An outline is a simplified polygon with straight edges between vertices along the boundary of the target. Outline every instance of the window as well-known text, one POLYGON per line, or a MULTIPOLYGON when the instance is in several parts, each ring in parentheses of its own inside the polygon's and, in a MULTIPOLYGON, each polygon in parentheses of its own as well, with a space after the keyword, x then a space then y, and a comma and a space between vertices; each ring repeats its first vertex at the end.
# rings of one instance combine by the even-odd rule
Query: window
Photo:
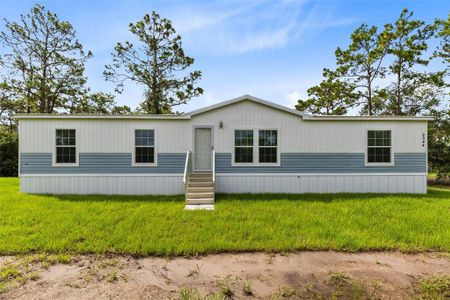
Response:
POLYGON ((253 163, 253 130, 236 130, 235 133, 235 163, 253 163))
POLYGON ((76 164, 76 140, 75 129, 56 129, 56 164, 76 164))
POLYGON ((154 155, 154 130, 142 129, 138 129, 140 130, 135 130, 135 163, 140 164, 152 164, 155 162, 154 155))
POLYGON ((238 164, 251 164, 257 166, 267 164, 278 164, 278 134, 277 130, 240 129, 234 131, 234 159, 233 163, 238 164))
POLYGON ((277 130, 259 130, 259 163, 277 163, 277 130))
POLYGON ((368 131, 368 144, 367 163, 391 163, 391 131, 386 130, 382 131, 380 130, 376 131, 370 130, 372 131, 368 131))

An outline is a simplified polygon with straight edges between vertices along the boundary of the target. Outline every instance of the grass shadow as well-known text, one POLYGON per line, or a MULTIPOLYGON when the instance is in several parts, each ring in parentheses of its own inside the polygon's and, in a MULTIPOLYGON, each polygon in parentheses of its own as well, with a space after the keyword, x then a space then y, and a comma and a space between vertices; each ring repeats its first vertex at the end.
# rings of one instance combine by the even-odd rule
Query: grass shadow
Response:
MULTIPOLYGON (((248 193, 244 194, 216 194, 216 201, 220 202, 225 201, 281 201, 279 200, 287 201, 328 202, 360 200, 368 200, 378 198, 383 198, 388 197, 392 199, 402 199, 406 197, 414 199, 425 199, 429 198, 438 199, 450 199, 450 189, 446 188, 439 188, 433 187, 428 189, 428 194, 398 194, 354 193, 346 193, 312 194, 313 193, 299 194, 265 193, 253 194, 248 193)), ((164 203, 172 202, 179 203, 185 200, 184 195, 103 195, 99 194, 93 195, 81 195, 29 194, 36 196, 47 196, 55 198, 60 201, 77 202, 129 202, 164 203)))
MULTIPOLYGON (((153 203, 184 202, 184 195, 169 195, 171 196, 163 195, 104 195, 100 194, 88 195, 67 195, 45 194, 47 196, 55 198, 60 201, 79 202, 140 202, 153 203)), ((35 195, 38 196, 43 196, 41 195, 35 195)))
POLYGON ((299 194, 285 194, 281 193, 275 194, 266 193, 260 194, 252 194, 248 193, 244 194, 216 194, 216 201, 240 201, 244 200, 253 201, 281 201, 279 200, 287 201, 325 202, 367 200, 378 198, 384 198, 388 197, 393 200, 398 199, 403 199, 406 197, 416 199, 425 199, 429 198, 446 200, 450 199, 450 189, 429 188, 427 194, 394 194, 372 193, 329 193, 315 194, 311 193, 299 194))

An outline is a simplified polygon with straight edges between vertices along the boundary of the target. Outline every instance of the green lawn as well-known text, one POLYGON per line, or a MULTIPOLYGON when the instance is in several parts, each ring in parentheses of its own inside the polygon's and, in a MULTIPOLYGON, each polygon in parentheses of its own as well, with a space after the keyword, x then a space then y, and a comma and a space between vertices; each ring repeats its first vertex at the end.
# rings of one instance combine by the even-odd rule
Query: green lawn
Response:
POLYGON ((427 195, 324 194, 320 195, 218 195, 214 211, 183 211, 184 196, 167 197, 159 196, 77 196, 30 195, 19 193, 19 178, 2 178, 0 182, 0 254, 12 254, 36 251, 42 252, 102 253, 106 252, 127 253, 138 255, 186 255, 221 252, 264 250, 269 251, 286 251, 306 249, 329 249, 350 251, 365 250, 387 250, 420 251, 433 250, 450 252, 450 189, 430 188, 427 195))

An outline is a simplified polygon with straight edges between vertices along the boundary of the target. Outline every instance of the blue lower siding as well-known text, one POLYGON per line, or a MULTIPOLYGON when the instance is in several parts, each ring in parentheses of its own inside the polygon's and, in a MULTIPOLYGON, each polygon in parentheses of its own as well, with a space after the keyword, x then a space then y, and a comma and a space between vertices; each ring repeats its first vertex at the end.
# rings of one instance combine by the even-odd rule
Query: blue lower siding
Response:
POLYGON ((229 153, 216 153, 216 173, 417 173, 426 172, 426 153, 395 153, 394 158, 394 166, 373 167, 365 165, 365 153, 280 153, 281 161, 280 166, 232 166, 232 155, 229 153))
POLYGON ((91 173, 96 174, 124 174, 128 173, 145 174, 167 174, 176 173, 183 174, 186 155, 185 153, 159 153, 157 159, 157 166, 132 166, 132 153, 79 153, 79 166, 70 167, 52 166, 52 153, 21 153, 21 160, 20 164, 21 170, 21 174, 87 174, 91 173))
MULTIPOLYGON (((394 166, 374 167, 365 166, 365 153, 281 153, 281 166, 256 166, 246 167, 232 166, 231 161, 232 157, 231 153, 216 153, 216 173, 426 173, 426 153, 394 153, 394 166)), ((128 174, 183 174, 186 154, 182 153, 158 153, 157 166, 150 167, 132 166, 132 153, 79 153, 79 167, 52 167, 52 153, 21 153, 20 165, 22 174, 128 174)))

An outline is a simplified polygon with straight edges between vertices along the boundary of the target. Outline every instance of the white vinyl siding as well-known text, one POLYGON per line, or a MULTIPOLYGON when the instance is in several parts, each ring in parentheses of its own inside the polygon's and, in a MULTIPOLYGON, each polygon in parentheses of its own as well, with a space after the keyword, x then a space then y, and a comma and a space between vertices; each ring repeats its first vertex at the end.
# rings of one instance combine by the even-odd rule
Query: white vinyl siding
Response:
POLYGON ((215 137, 215 147, 216 153, 234 153, 234 130, 239 129, 278 129, 278 152, 285 153, 295 153, 299 152, 312 153, 367 153, 367 130, 391 130, 392 136, 392 153, 405 152, 419 152, 426 153, 426 144, 422 144, 423 134, 427 134, 427 123, 422 121, 305 121, 300 117, 246 101, 194 116, 191 121, 193 125, 213 125, 217 126, 215 137), (223 127, 219 129, 219 122, 223 122, 223 127))
MULTIPOLYGON (((424 135, 426 142, 427 126, 426 122, 416 121, 304 121, 299 117, 249 102, 243 102, 195 116, 190 120, 91 120, 62 119, 42 120, 24 119, 19 121, 20 146, 21 152, 27 153, 31 152, 48 153, 54 152, 55 128, 76 128, 77 140, 77 151, 81 153, 134 153, 134 129, 155 129, 155 153, 184 153, 188 150, 193 150, 193 126, 209 125, 215 127, 214 136, 214 150, 218 153, 234 153, 234 129, 278 129, 278 153, 295 153, 299 152, 312 153, 367 153, 367 130, 391 130, 392 138, 392 153, 427 152, 426 143, 423 145, 424 135), (219 128, 219 121, 223 121, 223 128, 219 128), (159 141, 157 137, 165 137, 159 141)), ((257 162, 255 153, 253 163, 257 162)))

